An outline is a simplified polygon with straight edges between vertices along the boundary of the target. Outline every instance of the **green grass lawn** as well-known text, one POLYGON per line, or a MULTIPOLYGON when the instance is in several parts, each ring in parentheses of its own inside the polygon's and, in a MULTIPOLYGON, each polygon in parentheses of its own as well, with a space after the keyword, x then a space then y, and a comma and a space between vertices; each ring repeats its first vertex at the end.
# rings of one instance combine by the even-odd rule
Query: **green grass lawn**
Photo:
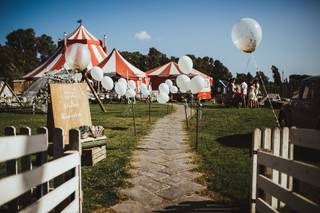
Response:
MULTIPOLYGON (((202 111, 202 118, 200 122, 200 137, 197 154, 200 166, 199 170, 205 174, 205 179, 208 185, 208 190, 212 191, 211 195, 219 202, 223 202, 240 207, 245 213, 249 202, 251 170, 250 169, 250 159, 249 155, 251 144, 253 128, 275 127, 276 125, 274 117, 271 110, 264 108, 254 109, 232 108, 214 107, 207 104, 202 111)), ((195 140, 195 119, 193 118, 191 127, 189 131, 193 145, 195 140)))
MULTIPOLYGON (((96 209, 108 207, 116 203, 119 199, 119 195, 118 190, 122 187, 126 185, 125 178, 128 177, 128 171, 130 155, 137 143, 139 138, 147 133, 151 125, 148 118, 148 104, 139 103, 135 105, 137 137, 133 137, 133 129, 130 105, 118 104, 110 104, 106 105, 107 113, 102 113, 98 105, 91 105, 92 124, 96 125, 100 125, 104 126, 106 135, 109 139, 107 143, 107 158, 92 167, 82 166, 82 184, 84 199, 83 208, 84 212, 90 212, 96 209)), ((23 113, 0 113, 0 135, 3 135, 3 129, 7 126, 14 126, 18 128, 28 126, 34 130, 38 127, 42 126, 46 126, 46 115, 42 114, 35 115, 23 113)), ((167 107, 164 105, 152 104, 152 122, 167 114, 167 107)))

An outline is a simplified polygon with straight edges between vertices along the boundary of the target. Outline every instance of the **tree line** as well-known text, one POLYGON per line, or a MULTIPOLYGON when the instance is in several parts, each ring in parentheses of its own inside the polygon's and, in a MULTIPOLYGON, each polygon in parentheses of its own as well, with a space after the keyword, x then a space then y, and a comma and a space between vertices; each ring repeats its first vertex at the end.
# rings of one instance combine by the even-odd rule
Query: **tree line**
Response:
MULTIPOLYGON (((0 77, 2 77, 10 80, 20 78, 48 59, 53 54, 57 47, 57 46, 50 36, 44 34, 40 36, 37 36, 32 28, 26 29, 18 29, 9 33, 6 37, 6 41, 4 45, 0 45, 0 77)), ((238 83, 244 81, 249 82, 255 79, 276 85, 284 84, 278 69, 275 65, 270 66, 273 74, 273 82, 261 71, 252 75, 250 72, 246 73, 236 73, 236 76, 233 76, 227 67, 219 60, 208 56, 200 57, 190 54, 188 56, 193 60, 194 68, 212 77, 217 82, 216 80, 228 81, 234 77, 238 83)), ((121 53, 125 59, 137 67, 144 71, 163 65, 171 61, 178 62, 178 58, 173 56, 168 56, 155 48, 151 47, 146 55, 137 51, 135 52, 122 51, 121 53)), ((301 75, 292 75, 289 80, 296 84, 301 79, 301 75)), ((217 87, 216 83, 213 87, 217 87)))

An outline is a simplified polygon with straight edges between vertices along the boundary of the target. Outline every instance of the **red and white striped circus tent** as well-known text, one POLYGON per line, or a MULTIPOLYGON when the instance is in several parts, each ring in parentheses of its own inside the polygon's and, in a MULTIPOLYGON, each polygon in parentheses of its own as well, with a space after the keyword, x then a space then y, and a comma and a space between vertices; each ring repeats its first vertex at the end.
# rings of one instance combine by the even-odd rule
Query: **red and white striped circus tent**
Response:
MULTIPOLYGON (((150 80, 152 87, 153 90, 158 90, 159 85, 164 82, 165 82, 166 79, 176 80, 174 79, 179 75, 184 74, 181 70, 176 62, 170 62, 166 64, 159 66, 148 71, 146 73, 150 80)), ((213 84, 213 78, 195 69, 194 69, 190 72, 189 77, 192 77, 198 75, 202 76, 205 80, 206 84, 205 88, 202 91, 197 95, 203 99, 211 99, 211 87, 213 84)))
POLYGON ((70 34, 66 36, 65 40, 61 40, 58 44, 58 47, 54 54, 46 61, 42 64, 21 78, 31 80, 43 77, 45 73, 54 71, 62 69, 66 63, 65 58, 65 53, 67 48, 71 45, 75 43, 79 43, 86 44, 90 52, 91 58, 91 62, 88 67, 89 69, 98 64, 102 61, 107 57, 107 53, 105 43, 95 37, 81 24, 80 24, 78 28, 70 34))
POLYGON ((106 59, 105 59, 97 66, 101 67, 104 73, 110 76, 116 76, 124 78, 129 80, 133 80, 137 82, 140 81, 147 84, 149 83, 149 79, 146 74, 145 72, 141 71, 141 70, 130 63, 120 54, 118 50, 114 49, 113 49, 106 59))

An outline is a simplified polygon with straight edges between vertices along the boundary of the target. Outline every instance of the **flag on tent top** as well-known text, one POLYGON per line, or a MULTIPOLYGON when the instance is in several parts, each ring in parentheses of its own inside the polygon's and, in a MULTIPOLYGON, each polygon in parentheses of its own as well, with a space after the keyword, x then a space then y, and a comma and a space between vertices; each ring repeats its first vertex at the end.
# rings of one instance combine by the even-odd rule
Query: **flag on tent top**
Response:
POLYGON ((91 60, 90 65, 89 63, 88 69, 89 69, 98 64, 106 58, 108 54, 104 50, 103 42, 95 37, 81 24, 80 24, 78 28, 70 34, 66 36, 66 47, 63 39, 59 41, 57 50, 54 53, 49 59, 39 66, 24 76, 22 77, 25 79, 34 79, 43 77, 45 73, 54 71, 55 70, 59 70, 63 68, 66 62, 65 59, 65 52, 67 48, 71 45, 75 43, 79 43, 86 44, 90 52, 91 60))

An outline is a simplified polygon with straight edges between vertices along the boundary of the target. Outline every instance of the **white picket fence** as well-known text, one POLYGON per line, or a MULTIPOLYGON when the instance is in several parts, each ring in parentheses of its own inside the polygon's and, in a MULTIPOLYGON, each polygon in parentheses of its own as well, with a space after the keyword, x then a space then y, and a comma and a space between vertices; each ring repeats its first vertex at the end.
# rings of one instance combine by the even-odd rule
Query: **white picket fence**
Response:
MULTIPOLYGON (((80 144, 71 144, 72 150, 64 152, 53 160, 48 161, 48 133, 46 128, 38 129, 38 135, 31 135, 31 128, 21 128, 20 135, 16 135, 16 131, 14 127, 8 127, 4 130, 6 136, 0 137, 0 163, 5 164, 7 176, 0 179, 0 210, 10 212, 22 212, 26 213, 41 212, 48 212, 54 210, 54 212, 82 212, 81 197, 81 169, 80 148, 80 144)), ((55 137, 62 138, 64 134, 60 134, 55 137)))
POLYGON ((320 167, 305 162, 299 161, 294 158, 294 146, 303 147, 315 150, 320 151, 320 131, 307 129, 285 128, 282 129, 276 128, 274 130, 268 129, 261 130, 257 129, 254 130, 253 139, 252 174, 251 212, 281 212, 285 207, 295 212, 320 212, 319 204, 307 198, 298 192, 294 190, 294 179, 311 185, 315 187, 320 187, 320 167))

